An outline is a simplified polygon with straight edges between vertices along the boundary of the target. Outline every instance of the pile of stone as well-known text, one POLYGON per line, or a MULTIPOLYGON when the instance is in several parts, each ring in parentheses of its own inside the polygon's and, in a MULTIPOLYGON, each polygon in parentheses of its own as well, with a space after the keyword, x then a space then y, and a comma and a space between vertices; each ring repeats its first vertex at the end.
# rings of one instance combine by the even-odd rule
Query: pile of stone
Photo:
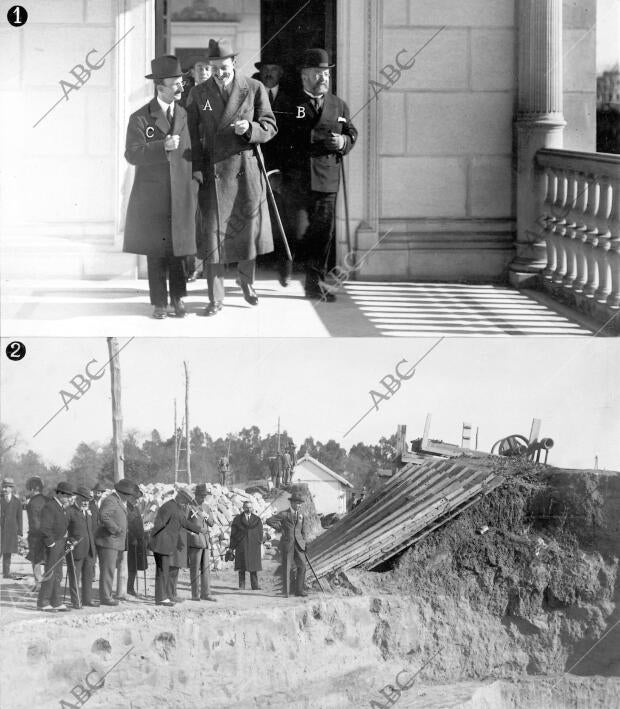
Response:
MULTIPOLYGON (((234 563, 224 561, 225 552, 229 548, 231 523, 234 517, 241 512, 244 501, 249 500, 252 504, 254 512, 264 519, 273 513, 260 493, 249 493, 237 488, 230 489, 221 485, 206 483, 207 496, 203 505, 204 512, 210 511, 214 524, 210 529, 212 569, 217 570, 232 567, 234 563), (260 514, 264 510, 266 514, 260 514)), ((193 496, 195 486, 153 483, 139 486, 144 495, 137 502, 147 532, 152 529, 156 514, 160 506, 175 496, 177 490, 183 489, 193 496)), ((265 524, 263 540, 263 551, 271 548, 274 530, 265 524)))

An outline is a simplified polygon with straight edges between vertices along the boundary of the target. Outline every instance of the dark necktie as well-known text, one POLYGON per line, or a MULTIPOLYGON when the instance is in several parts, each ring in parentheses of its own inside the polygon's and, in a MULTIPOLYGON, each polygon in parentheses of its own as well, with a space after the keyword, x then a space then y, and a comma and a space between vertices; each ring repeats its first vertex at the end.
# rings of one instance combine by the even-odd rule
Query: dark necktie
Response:
POLYGON ((321 114, 322 110, 322 101, 321 97, 313 97, 312 100, 313 105, 315 109, 318 114, 321 114))
POLYGON ((169 105, 166 112, 166 116, 170 127, 172 127, 173 121, 173 114, 171 105, 169 105))
POLYGON ((274 99, 274 95, 272 89, 269 89, 268 93, 269 97, 270 105, 273 105, 274 99))

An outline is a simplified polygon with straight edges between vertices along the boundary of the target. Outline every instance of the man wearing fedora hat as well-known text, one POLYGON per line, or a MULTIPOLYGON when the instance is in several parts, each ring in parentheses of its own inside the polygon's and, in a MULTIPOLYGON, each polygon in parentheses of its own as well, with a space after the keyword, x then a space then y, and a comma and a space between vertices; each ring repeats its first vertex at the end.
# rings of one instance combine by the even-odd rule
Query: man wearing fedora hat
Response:
POLYGON ((304 501, 300 495, 293 493, 290 498, 290 508, 269 518, 266 523, 281 532, 280 544, 283 591, 284 598, 289 596, 290 574, 294 562, 296 568, 296 596, 306 596, 305 585, 306 565, 305 552, 307 540, 306 516, 299 510, 304 501))
POLYGON ((266 179, 260 170, 257 153, 258 146, 272 139, 277 133, 276 121, 264 86, 256 80, 242 76, 235 71, 235 53, 228 41, 210 39, 206 58, 213 69, 213 76, 193 89, 188 107, 188 117, 192 144, 194 177, 202 183, 199 193, 199 224, 197 236, 198 257, 204 260, 210 302, 204 313, 207 317, 221 312, 224 295, 224 265, 237 262, 237 282, 247 303, 258 305, 258 298, 253 288, 256 256, 274 251, 266 188, 266 179))
POLYGON ((188 558, 190 573, 190 581, 193 601, 205 600, 214 602, 217 600, 211 595, 210 582, 210 542, 208 528, 214 525, 212 513, 204 504, 207 494, 206 484, 200 483, 195 486, 194 494, 195 506, 189 508, 189 520, 203 526, 200 534, 188 532, 187 536, 188 544, 188 558))
POLYGON ((92 496, 89 502, 89 507, 94 523, 95 531, 99 524, 99 512, 103 494, 107 491, 107 488, 99 481, 92 487, 92 496))
POLYGON ((252 512, 252 501, 244 500, 241 511, 231 522, 230 547, 235 553, 235 568, 238 572, 239 589, 245 589, 246 571, 250 574, 251 590, 260 590, 258 572, 262 570, 261 554, 263 539, 263 526, 261 518, 252 512))
POLYGON ((127 594, 134 597, 137 595, 135 585, 136 577, 138 571, 144 571, 148 568, 147 549, 144 526, 141 514, 137 504, 138 499, 144 495, 137 484, 133 483, 134 487, 134 494, 127 505, 128 521, 127 546, 127 594))
POLYGON ((95 530, 89 504, 92 498, 92 493, 88 488, 79 486, 76 490, 75 502, 67 508, 67 530, 69 541, 74 542, 74 547, 69 553, 67 558, 70 592, 72 604, 74 608, 97 605, 92 602, 92 586, 94 575, 95 561, 97 554, 95 542, 95 530))
POLYGON ((180 533, 182 529, 198 534, 202 532, 202 526, 187 519, 187 506, 195 503, 190 494, 184 490, 180 489, 174 498, 167 501, 158 510, 151 533, 150 546, 153 552, 156 566, 155 593, 155 605, 173 606, 176 595, 176 584, 179 567, 173 563, 181 545, 180 533))
POLYGON ((186 295, 185 257, 195 254, 195 222, 197 185, 192 179, 191 145, 185 109, 175 102, 180 100, 183 88, 181 65, 176 57, 167 54, 151 61, 152 72, 145 77, 154 81, 156 97, 130 116, 127 132, 125 159, 137 168, 128 204, 124 240, 124 251, 147 256, 147 264, 150 300, 154 308, 153 315, 157 320, 167 317, 168 292, 176 317, 184 317, 185 309, 182 298, 186 295))
POLYGON ((290 187, 298 228, 297 238, 301 243, 305 272, 305 291, 308 298, 332 301, 336 298, 332 293, 321 289, 331 256, 336 198, 339 189, 341 162, 355 144, 358 133, 351 121, 348 105, 329 90, 331 65, 324 49, 313 48, 305 51, 300 68, 303 89, 293 100, 294 117, 282 126, 286 134, 285 141, 292 146, 294 159, 287 168, 286 179, 290 187))
POLYGON ((45 549, 45 573, 39 591, 37 603, 38 609, 49 612, 70 610, 61 602, 60 591, 63 572, 63 564, 66 551, 65 547, 68 523, 67 514, 67 508, 72 502, 75 493, 71 485, 67 482, 62 481, 57 484, 55 493, 46 503, 41 513, 41 524, 40 529, 45 549))
POLYGON ((21 541, 23 533, 23 511, 21 501, 14 496, 15 485, 12 478, 8 477, 2 481, 2 496, 0 502, 0 548, 2 555, 2 569, 4 578, 10 578, 11 555, 18 552, 18 543, 21 541))
POLYGON ((102 500, 99 512, 99 524, 95 534, 95 540, 99 561, 99 600, 101 605, 114 606, 118 605, 118 601, 112 597, 115 570, 120 569, 126 548, 127 526, 127 502, 133 495, 135 491, 134 484, 126 479, 120 479, 114 486, 114 491, 102 500))

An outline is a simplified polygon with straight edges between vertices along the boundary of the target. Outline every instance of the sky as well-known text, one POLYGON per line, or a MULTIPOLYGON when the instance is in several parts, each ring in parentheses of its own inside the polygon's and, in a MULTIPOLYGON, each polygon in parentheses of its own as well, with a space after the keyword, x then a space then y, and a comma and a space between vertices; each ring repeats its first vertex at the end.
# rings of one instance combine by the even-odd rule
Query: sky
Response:
POLYGON ((596 44, 597 50, 597 54, 596 63, 597 73, 610 69, 613 65, 620 62, 620 0, 597 0, 597 40, 596 44))
MULTIPOLYGON (((398 424, 406 424, 408 441, 422 435, 426 413, 432 413, 431 437, 459 444, 463 421, 479 428, 479 449, 488 451, 496 440, 516 432, 528 436, 533 417, 542 418, 542 434, 556 441, 548 462, 563 467, 593 467, 596 454, 601 468, 620 470, 620 340, 612 338, 506 338, 490 339, 308 339, 119 339, 124 427, 148 434, 156 427, 163 437, 172 435, 174 397, 181 417, 184 393, 183 360, 190 368, 190 421, 216 438, 256 424, 263 434, 276 432, 277 418, 298 445, 309 435, 324 442, 332 437, 347 449, 359 441, 369 444, 395 432, 398 424), (378 399, 387 392, 380 380, 391 374, 401 385, 388 399, 378 399), (409 379, 397 380, 396 365, 403 374, 434 345, 409 379), (367 411, 369 415, 347 433, 367 411)), ((78 375, 86 377, 86 364, 93 373, 108 361, 106 338, 24 338, 27 351, 22 361, 8 361, 4 354, 8 340, 2 340, 0 419, 20 435, 20 450, 33 449, 49 464, 67 465, 78 443, 105 442, 111 438, 111 402, 109 365, 84 394, 63 406, 60 391, 77 392, 70 380, 78 375), (59 410, 59 414, 37 432, 59 410)))

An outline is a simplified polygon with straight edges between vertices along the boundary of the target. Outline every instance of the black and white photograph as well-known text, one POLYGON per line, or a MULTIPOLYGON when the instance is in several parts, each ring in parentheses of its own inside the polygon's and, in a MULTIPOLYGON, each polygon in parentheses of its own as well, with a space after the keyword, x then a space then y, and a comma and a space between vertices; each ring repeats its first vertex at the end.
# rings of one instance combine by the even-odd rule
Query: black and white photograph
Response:
POLYGON ((620 406, 617 340, 606 338, 594 350, 588 340, 534 339, 461 340, 457 338, 394 340, 331 340, 189 339, 111 338, 25 339, 25 357, 2 372, 2 555, 2 705, 14 707, 100 706, 111 707, 380 707, 388 703, 419 707, 509 707, 560 706, 616 706, 620 690, 617 604, 619 500, 620 406))
POLYGON ((620 0, 32 0, 23 4, 0 0, 0 55, 8 72, 0 85, 0 522, 0 708, 40 708, 173 709, 620 709, 620 0))

